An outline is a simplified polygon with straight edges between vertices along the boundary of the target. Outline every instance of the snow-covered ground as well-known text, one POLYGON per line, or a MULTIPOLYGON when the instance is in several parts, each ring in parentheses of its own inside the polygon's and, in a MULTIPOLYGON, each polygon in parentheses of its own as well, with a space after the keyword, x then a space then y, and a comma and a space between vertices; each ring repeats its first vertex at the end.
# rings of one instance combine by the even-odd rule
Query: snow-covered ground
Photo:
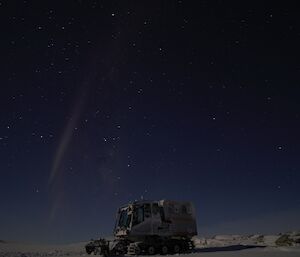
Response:
MULTIPOLYGON (((253 235, 249 236, 231 235, 220 235, 209 238, 204 238, 198 237, 194 238, 196 249, 194 253, 188 254, 181 254, 186 257, 233 257, 237 256, 248 257, 300 257, 300 232, 292 232, 281 235, 253 235)), ((67 256, 71 257, 88 256, 85 252, 84 246, 87 242, 63 245, 40 245, 0 241, 0 257, 48 257, 67 256)))

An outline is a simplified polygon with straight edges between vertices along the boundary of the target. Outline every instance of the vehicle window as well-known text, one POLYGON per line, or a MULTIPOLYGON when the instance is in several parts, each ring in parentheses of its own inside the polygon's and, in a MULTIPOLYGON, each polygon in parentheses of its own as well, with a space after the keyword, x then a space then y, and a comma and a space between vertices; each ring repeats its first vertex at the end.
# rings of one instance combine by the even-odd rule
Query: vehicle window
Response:
POLYGON ((187 208, 187 213, 190 215, 192 215, 192 209, 190 205, 188 205, 187 208))
POLYGON ((184 205, 183 204, 181 210, 182 214, 187 214, 187 207, 184 205))
POLYGON ((130 225, 131 220, 132 216, 131 213, 129 216, 128 214, 126 225, 126 227, 129 227, 130 225))
POLYGON ((136 225, 144 221, 144 207, 142 206, 138 206, 140 207, 136 207, 134 210, 133 215, 133 225, 136 225))
POLYGON ((165 221, 165 215, 163 207, 159 207, 160 214, 162 222, 163 221, 165 221))
POLYGON ((144 215, 145 219, 148 218, 152 217, 151 216, 151 208, 150 204, 145 204, 144 207, 144 215))
POLYGON ((174 211, 177 215, 179 212, 179 210, 178 205, 175 205, 174 207, 174 211))
POLYGON ((153 215, 157 215, 159 212, 159 207, 157 203, 155 203, 152 205, 152 209, 153 215))
POLYGON ((174 206, 175 205, 171 204, 168 206, 168 212, 172 214, 173 212, 174 214, 174 206))
POLYGON ((121 211, 121 213, 119 221, 119 227, 127 227, 128 219, 127 211, 126 210, 122 210, 124 211, 121 211))
POLYGON ((143 207, 139 207, 138 210, 138 223, 141 223, 144 219, 144 212, 143 207))

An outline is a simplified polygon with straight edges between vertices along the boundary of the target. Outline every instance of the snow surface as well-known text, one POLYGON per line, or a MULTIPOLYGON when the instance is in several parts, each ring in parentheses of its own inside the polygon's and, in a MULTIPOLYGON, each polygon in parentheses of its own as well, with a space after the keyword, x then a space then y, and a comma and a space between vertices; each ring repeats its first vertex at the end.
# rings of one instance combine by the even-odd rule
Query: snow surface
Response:
MULTIPOLYGON (((193 257, 235 257, 239 256, 244 257, 300 257, 300 245, 296 244, 286 247, 278 247, 275 242, 281 235, 263 235, 265 236, 257 235, 246 236, 236 235, 218 235, 210 238, 195 237, 194 240, 196 248, 194 253, 186 254, 178 254, 174 256, 193 257)), ((52 257, 63 256, 74 257, 91 256, 86 254, 84 246, 88 242, 82 242, 73 244, 61 245, 39 245, 26 243, 8 242, 0 240, 0 257, 52 257)), ((292 232, 288 235, 293 238, 299 238, 299 232, 292 232)))

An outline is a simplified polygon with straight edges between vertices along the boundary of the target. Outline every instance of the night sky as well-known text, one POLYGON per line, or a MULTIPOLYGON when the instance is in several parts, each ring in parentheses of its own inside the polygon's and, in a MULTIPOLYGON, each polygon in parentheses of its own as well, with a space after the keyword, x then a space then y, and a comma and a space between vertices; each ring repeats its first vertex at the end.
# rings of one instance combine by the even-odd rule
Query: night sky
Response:
POLYGON ((300 216, 300 87, 300 50, 299 9, 286 1, 277 6, 273 2, 255 1, 127 1, 10 1, 0 1, 1 52, 0 137, 0 239, 45 242, 67 242, 83 240, 111 234, 115 220, 116 208, 136 199, 168 199, 193 201, 197 211, 199 234, 272 232, 299 227, 291 217, 300 216))

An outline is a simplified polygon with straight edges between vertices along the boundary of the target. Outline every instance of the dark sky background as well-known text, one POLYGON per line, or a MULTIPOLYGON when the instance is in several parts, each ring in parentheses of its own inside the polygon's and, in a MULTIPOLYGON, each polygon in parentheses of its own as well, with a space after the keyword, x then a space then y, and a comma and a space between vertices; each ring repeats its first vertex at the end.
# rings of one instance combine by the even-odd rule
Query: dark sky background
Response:
POLYGON ((299 9, 286 1, 277 6, 273 2, 255 1, 135 1, 0 1, 1 52, 0 137, 0 239, 45 242, 72 242, 110 234, 113 228, 116 208, 134 199, 169 199, 194 201, 197 210, 199 234, 222 233, 266 233, 290 229, 299 229, 300 201, 300 161, 300 88, 300 50, 299 9))

